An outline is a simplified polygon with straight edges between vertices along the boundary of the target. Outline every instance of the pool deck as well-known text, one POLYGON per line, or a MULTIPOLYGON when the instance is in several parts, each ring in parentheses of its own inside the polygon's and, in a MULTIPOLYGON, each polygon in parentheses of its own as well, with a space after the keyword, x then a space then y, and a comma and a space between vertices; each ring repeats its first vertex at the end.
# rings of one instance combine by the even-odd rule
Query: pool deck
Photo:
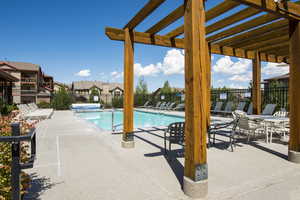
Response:
MULTIPOLYGON (((189 198, 184 195, 181 188, 184 160, 181 156, 169 161, 163 156, 163 131, 140 132, 135 135, 135 149, 121 149, 121 135, 113 135, 101 132, 86 121, 76 118, 71 111, 56 111, 51 119, 40 122, 37 128, 37 158, 34 168, 26 171, 32 175, 33 181, 31 191, 26 195, 25 200, 33 200, 37 199, 46 200, 148 200, 184 200, 189 198)), ((226 143, 220 142, 214 147, 208 149, 209 191, 208 200, 223 200, 227 199, 240 200, 300 200, 300 166, 286 161, 287 146, 278 143, 268 144, 261 142, 256 142, 251 144, 239 143, 234 152, 230 152, 224 145, 227 144, 228 139, 219 137, 226 143)))

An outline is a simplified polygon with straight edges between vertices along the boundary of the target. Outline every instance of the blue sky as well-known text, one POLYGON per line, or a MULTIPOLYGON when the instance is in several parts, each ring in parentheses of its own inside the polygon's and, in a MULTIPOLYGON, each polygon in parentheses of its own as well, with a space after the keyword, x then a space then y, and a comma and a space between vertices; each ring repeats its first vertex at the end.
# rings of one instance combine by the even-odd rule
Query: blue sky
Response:
MULTIPOLYGON (((41 65, 44 71, 49 75, 53 75, 56 81, 68 83, 78 80, 97 80, 115 82, 122 82, 123 62, 123 43, 109 40, 104 33, 104 28, 108 26, 122 28, 141 7, 145 4, 148 0, 135 0, 125 1, 121 0, 107 1, 91 0, 87 1, 79 0, 48 1, 28 0, 24 1, 14 0, 1 0, 2 12, 0 23, 1 30, 0 41, 1 45, 0 52, 0 60, 30 62, 41 65)), ((162 85, 165 80, 169 80, 173 87, 184 87, 183 66, 183 51, 181 50, 136 44, 135 49, 135 66, 136 80, 143 75, 151 91, 162 85)), ((213 55, 212 67, 213 71, 213 86, 247 87, 251 78, 251 60, 240 60, 236 58, 213 55)), ((179 6, 183 1, 168 0, 163 5, 141 24, 137 27, 137 31, 144 31, 167 14, 179 6)), ((273 63, 263 63, 263 78, 286 73, 287 69, 275 67, 273 63)), ((182 23, 184 19, 180 19, 159 34, 163 34, 175 28, 182 23)), ((207 9, 222 1, 216 0, 207 2, 207 9)), ((209 22, 211 23, 229 14, 228 13, 209 22)), ((239 7, 234 10, 238 10, 244 7, 239 7)))

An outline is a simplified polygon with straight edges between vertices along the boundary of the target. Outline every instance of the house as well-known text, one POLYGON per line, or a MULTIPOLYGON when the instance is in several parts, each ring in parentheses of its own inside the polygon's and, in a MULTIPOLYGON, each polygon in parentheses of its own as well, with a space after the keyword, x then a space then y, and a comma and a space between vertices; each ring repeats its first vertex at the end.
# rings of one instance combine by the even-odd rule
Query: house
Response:
POLYGON ((64 83, 56 82, 53 83, 54 87, 54 92, 58 92, 60 89, 65 88, 68 92, 70 90, 71 86, 64 83))
POLYGON ((50 102, 53 90, 53 77, 44 74, 41 69, 40 65, 30 63, 22 62, 0 61, 0 70, 4 71, 19 80, 12 83, 12 91, 13 103, 19 104, 20 103, 29 103, 33 102, 35 103, 46 102, 50 102))
POLYGON ((270 78, 264 80, 263 85, 264 83, 264 88, 267 89, 271 87, 271 84, 276 84, 277 87, 289 87, 289 73, 286 74, 270 78))
POLYGON ((72 83, 72 85, 71 89, 77 100, 77 101, 81 101, 83 102, 88 101, 92 90, 95 89, 99 92, 100 96, 100 99, 107 103, 110 102, 113 97, 115 97, 122 96, 124 92, 123 88, 123 84, 117 83, 110 83, 98 81, 76 81, 72 83))

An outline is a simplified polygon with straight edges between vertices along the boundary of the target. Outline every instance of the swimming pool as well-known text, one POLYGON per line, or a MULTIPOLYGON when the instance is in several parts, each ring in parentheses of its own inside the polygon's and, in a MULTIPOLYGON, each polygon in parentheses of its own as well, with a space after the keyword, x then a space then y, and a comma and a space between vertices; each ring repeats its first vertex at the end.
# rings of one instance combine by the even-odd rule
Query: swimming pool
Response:
MULTIPOLYGON (((137 111, 134 111, 134 128, 151 127, 163 126, 167 126, 171 123, 176 122, 183 122, 184 118, 183 117, 167 115, 162 114, 158 113, 153 113, 137 111)), ((94 124, 100 128, 106 130, 111 130, 112 128, 112 112, 106 111, 102 111, 104 112, 97 112, 83 113, 77 114, 77 116, 90 122, 94 124)), ((121 111, 115 111, 114 114, 114 125, 123 123, 123 112, 121 111)), ((120 129, 123 127, 119 127, 116 129, 120 129)))

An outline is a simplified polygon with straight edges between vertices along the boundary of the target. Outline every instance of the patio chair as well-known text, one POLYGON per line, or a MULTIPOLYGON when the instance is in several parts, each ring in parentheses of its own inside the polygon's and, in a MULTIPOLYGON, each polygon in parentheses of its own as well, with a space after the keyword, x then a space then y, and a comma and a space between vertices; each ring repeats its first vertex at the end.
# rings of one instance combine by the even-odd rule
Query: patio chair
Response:
POLYGON ((210 147, 212 143, 214 144, 215 144, 216 136, 217 135, 219 135, 224 136, 229 138, 229 145, 231 148, 232 153, 234 150, 233 146, 235 146, 236 139, 235 138, 236 131, 237 125, 239 119, 241 114, 238 113, 240 112, 245 115, 246 115, 244 112, 240 111, 235 111, 231 114, 233 115, 233 120, 229 122, 211 124, 208 131, 209 143, 209 147, 210 147), (211 142, 211 139, 213 139, 213 141, 214 142, 211 142), (213 138, 212 137, 213 135, 213 138))
POLYGON ((253 103, 251 102, 248 107, 247 114, 248 115, 252 115, 253 113, 253 103))
POLYGON ((168 158, 169 156, 168 152, 170 152, 172 144, 175 144, 182 145, 184 149, 184 136, 185 126, 185 122, 174 122, 176 123, 171 123, 165 131, 164 134, 164 153, 168 158), (169 142, 169 147, 167 151, 167 148, 167 139, 169 142), (168 136, 167 137, 167 132, 170 135, 168 136))
POLYGON ((264 131, 264 127, 263 120, 251 120, 245 115, 241 115, 237 123, 237 128, 239 128, 239 130, 244 132, 247 136, 247 141, 249 144, 251 136, 252 137, 255 138, 256 134, 259 130, 264 131))
POLYGON ((226 114, 231 114, 233 110, 233 103, 234 102, 231 101, 227 102, 225 109, 222 111, 222 110, 215 113, 226 114))
POLYGON ((213 113, 216 113, 220 111, 221 111, 223 103, 224 102, 217 102, 214 109, 210 111, 213 113))
POLYGON ((278 117, 288 117, 289 116, 289 112, 285 111, 278 111, 274 113, 273 116, 278 117))
POLYGON ((246 102, 239 102, 238 106, 237 106, 236 110, 244 111, 246 104, 246 102))
POLYGON ((275 104, 267 104, 264 109, 262 113, 262 115, 273 115, 274 112, 277 105, 275 104))
POLYGON ((174 108, 171 110, 176 111, 183 111, 185 108, 185 104, 183 103, 184 104, 179 104, 174 108))

